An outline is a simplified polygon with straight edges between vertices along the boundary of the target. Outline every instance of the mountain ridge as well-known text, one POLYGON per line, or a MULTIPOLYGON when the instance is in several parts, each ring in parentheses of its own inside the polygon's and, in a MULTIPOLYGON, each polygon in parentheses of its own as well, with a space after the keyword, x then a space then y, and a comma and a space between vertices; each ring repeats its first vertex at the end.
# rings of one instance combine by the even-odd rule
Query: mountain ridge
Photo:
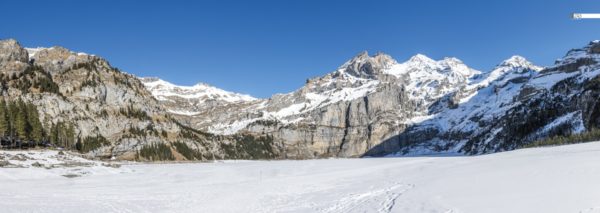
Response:
MULTIPOLYGON (((413 99, 413 103, 405 106, 411 112, 402 112, 389 105, 386 113, 390 116, 392 125, 391 129, 402 129, 431 118, 430 110, 435 110, 433 105, 440 105, 441 98, 462 89, 466 90, 455 96, 465 96, 458 100, 458 104, 467 100, 460 100, 474 95, 476 91, 516 70, 533 70, 537 71, 541 69, 520 56, 513 56, 500 63, 495 69, 488 72, 481 72, 468 67, 458 59, 449 57, 436 61, 422 54, 417 54, 401 64, 390 56, 380 52, 370 57, 367 52, 362 52, 341 65, 337 70, 319 77, 309 79, 305 86, 286 94, 277 94, 268 99, 261 101, 249 106, 231 107, 234 111, 242 112, 243 117, 231 117, 223 120, 211 119, 205 126, 199 125, 194 127, 218 134, 234 134, 238 132, 245 132, 275 134, 281 134, 281 128, 288 128, 289 126, 322 125, 326 128, 342 129, 347 128, 352 124, 338 122, 346 119, 347 111, 350 106, 342 107, 334 120, 330 120, 325 123, 314 118, 322 115, 315 115, 312 111, 325 109, 340 102, 350 102, 362 99, 362 105, 369 105, 367 96, 384 88, 397 88, 397 91, 389 91, 388 96, 407 96, 404 101, 413 99), (266 126, 258 123, 265 123, 274 124, 274 127, 266 126), (394 93, 405 90, 410 91, 405 94, 394 93)), ((341 132, 328 134, 344 135, 335 139, 327 138, 323 145, 329 144, 330 141, 344 141, 348 132, 341 132)), ((367 131, 373 131, 372 124, 362 124, 367 131)), ((382 134, 378 140, 382 140, 393 135, 382 134)), ((359 156, 358 152, 351 150, 349 156, 359 156)), ((300 138, 284 138, 283 141, 294 141, 300 138)), ((220 119, 224 119, 222 114, 212 112, 220 119)), ((332 151, 321 150, 326 154, 332 151)), ((381 104, 387 105, 381 100, 381 104)), ((200 117, 205 119, 207 115, 200 117)), ((401 105, 406 103, 397 103, 401 105)))
MULTIPOLYGON (((246 95, 230 92, 200 83, 193 86, 179 86, 154 78, 141 78, 120 71, 98 56, 74 52, 61 47, 25 49, 14 40, 0 40, 0 70, 2 74, 2 97, 8 101, 21 100, 37 106, 45 137, 50 138, 52 126, 69 124, 73 126, 73 133, 62 146, 75 149, 77 144, 94 148, 85 153, 89 156, 147 160, 173 159, 194 160, 223 159, 298 159, 336 157, 350 157, 437 153, 448 152, 466 154, 481 154, 515 149, 536 140, 559 135, 577 134, 600 126, 600 107, 596 104, 600 96, 600 86, 596 86, 600 68, 600 42, 594 41, 583 47, 569 51, 552 66, 539 67, 520 56, 513 56, 499 63, 494 69, 484 72, 471 68, 458 59, 449 57, 436 61, 420 53, 401 63, 383 53, 372 55, 362 52, 345 62, 334 71, 307 80, 305 85, 292 92, 274 95, 267 99, 257 99, 246 95), (41 81, 55 86, 47 90, 37 89, 41 81)), ((19 142, 12 137, 5 136, 6 141, 19 142)))

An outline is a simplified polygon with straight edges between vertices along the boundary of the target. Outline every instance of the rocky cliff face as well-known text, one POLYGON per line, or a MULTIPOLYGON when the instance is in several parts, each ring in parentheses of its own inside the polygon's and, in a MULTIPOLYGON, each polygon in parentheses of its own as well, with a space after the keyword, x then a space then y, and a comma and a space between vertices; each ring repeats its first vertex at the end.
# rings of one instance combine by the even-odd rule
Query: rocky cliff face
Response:
POLYGON ((287 154, 297 158, 328 157, 358 157, 387 140, 401 133, 408 127, 428 116, 430 108, 436 100, 468 83, 470 77, 479 72, 468 68, 458 60, 449 58, 439 61, 435 61, 419 54, 404 63, 397 63, 389 55, 380 54, 370 57, 363 53, 344 64, 335 72, 326 76, 310 80, 307 85, 294 93, 274 97, 266 102, 266 114, 275 114, 272 123, 254 122, 247 126, 245 130, 250 132, 271 134, 282 142, 287 149, 287 154), (270 107, 273 111, 269 112, 270 107))

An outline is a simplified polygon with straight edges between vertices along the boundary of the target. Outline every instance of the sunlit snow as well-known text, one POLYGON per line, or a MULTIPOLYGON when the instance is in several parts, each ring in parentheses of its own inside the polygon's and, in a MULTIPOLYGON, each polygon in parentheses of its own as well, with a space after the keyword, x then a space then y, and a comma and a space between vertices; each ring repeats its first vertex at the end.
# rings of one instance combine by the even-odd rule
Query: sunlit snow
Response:
POLYGON ((70 178, 62 176, 78 168, 60 169, 32 168, 0 168, 0 206, 3 212, 251 212, 435 212, 469 213, 544 212, 598 212, 600 208, 600 143, 582 144, 548 148, 538 148, 471 157, 434 156, 397 158, 335 159, 292 161, 229 161, 214 163, 154 164, 138 164, 124 165, 120 168, 109 168, 98 165, 79 168, 91 172, 80 177, 70 178))

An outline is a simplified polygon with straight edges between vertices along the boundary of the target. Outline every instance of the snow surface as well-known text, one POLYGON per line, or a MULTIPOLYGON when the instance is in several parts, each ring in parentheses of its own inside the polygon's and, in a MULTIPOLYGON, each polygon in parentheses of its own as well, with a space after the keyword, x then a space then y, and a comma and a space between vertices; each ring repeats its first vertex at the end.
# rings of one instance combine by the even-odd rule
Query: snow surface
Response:
POLYGON ((167 112, 175 114, 190 116, 194 116, 200 114, 200 112, 196 112, 180 110, 172 110, 168 109, 167 112))
POLYGON ((256 121, 260 119, 258 118, 255 118, 251 119, 246 119, 232 122, 227 124, 219 123, 213 125, 208 128, 209 132, 218 134, 227 135, 235 134, 236 133, 251 123, 256 121))
POLYGON ((0 151, 0 161, 6 161, 11 164, 0 168, 0 182, 6 179, 21 180, 29 179, 36 180, 47 178, 71 176, 72 177, 78 177, 92 175, 121 173, 129 170, 127 169, 118 169, 111 166, 116 164, 94 161, 83 158, 69 153, 61 154, 57 151, 0 151))
POLYGON ((248 95, 235 93, 227 91, 202 83, 197 84, 193 86, 183 86, 175 85, 169 82, 165 81, 161 79, 147 78, 141 78, 143 83, 148 90, 153 94, 153 96, 159 100, 169 100, 164 97, 174 96, 186 99, 198 99, 202 98, 209 99, 214 99, 231 103, 250 101, 258 100, 257 99, 248 95))
POLYGON ((600 142, 583 144, 546 148, 538 148, 471 157, 433 156, 397 158, 335 159, 294 161, 227 161, 219 163, 145 164, 124 165, 118 169, 126 172, 101 172, 75 178, 66 178, 45 168, 0 168, 0 206, 3 212, 249 212, 465 212, 515 212, 600 212, 600 142))

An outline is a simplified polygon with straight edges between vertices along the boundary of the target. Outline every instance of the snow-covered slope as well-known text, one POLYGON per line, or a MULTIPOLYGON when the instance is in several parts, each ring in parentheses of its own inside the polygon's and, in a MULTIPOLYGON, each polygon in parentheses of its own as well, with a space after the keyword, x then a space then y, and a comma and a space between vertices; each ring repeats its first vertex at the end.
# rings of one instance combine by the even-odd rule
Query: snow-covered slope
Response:
POLYGON ((474 82, 447 99, 440 102, 440 108, 432 118, 416 125, 401 133, 397 139, 403 143, 388 151, 395 149, 407 154, 447 151, 473 154, 512 150, 524 144, 549 136, 574 134, 598 127, 597 101, 600 94, 596 85, 600 71, 600 42, 595 41, 582 48, 571 50, 553 66, 545 68, 534 66, 520 57, 513 57, 500 64, 493 71, 475 78, 474 82))
POLYGON ((110 172, 95 172, 83 177, 67 178, 60 175, 47 175, 55 169, 35 168, 0 168, 0 204, 3 212, 81 212, 82 208, 87 212, 336 212, 388 212, 417 213, 429 212, 454 213, 519 213, 540 212, 549 213, 580 212, 591 213, 600 212, 600 162, 600 142, 593 143, 545 148, 528 149, 473 157, 453 156, 447 157, 441 156, 393 158, 337 159, 293 161, 228 161, 220 163, 192 164, 143 164, 125 165, 117 169, 107 168, 110 172))
MULTIPOLYGON (((430 117, 416 124, 402 134, 411 135, 411 133, 418 134, 427 135, 425 140, 421 139, 421 142, 429 142, 420 147, 418 143, 412 143, 410 151, 405 150, 403 154, 420 154, 432 152, 460 152, 467 141, 475 137, 469 136, 461 136, 456 141, 440 140, 434 136, 430 136, 433 131, 437 134, 452 133, 468 133, 481 130, 484 125, 483 120, 488 120, 492 122, 502 116, 509 110, 515 107, 517 103, 515 98, 521 94, 523 86, 532 78, 537 75, 541 68, 532 64, 525 59, 519 56, 514 56, 501 63, 490 72, 480 74, 471 79, 471 82, 453 93, 446 99, 440 99, 433 108, 430 117), (434 147, 453 147, 449 149, 438 149, 434 147), (423 134, 427 132, 430 134, 423 134)), ((491 130, 491 139, 498 130, 491 130)), ((404 140, 412 136, 407 136, 399 140, 404 140)))
POLYGON ((141 78, 144 84, 152 93, 157 99, 162 100, 171 96, 179 97, 185 99, 215 100, 231 103, 256 100, 256 98, 247 95, 230 92, 214 87, 204 83, 199 83, 193 86, 179 86, 157 78, 141 78))
POLYGON ((461 60, 454 58, 445 58, 439 61, 435 61, 422 54, 419 54, 409 59, 406 63, 395 64, 383 72, 393 75, 398 78, 406 78, 410 79, 408 84, 404 85, 410 93, 412 99, 419 100, 434 100, 459 88, 455 86, 470 83, 470 78, 482 72, 467 67, 461 60))
POLYGON ((172 102, 169 112, 176 114, 192 116, 200 113, 199 110, 207 110, 206 106, 220 105, 235 104, 245 102, 251 102, 257 100, 257 99, 248 95, 231 92, 214 87, 204 83, 199 83, 192 86, 182 86, 176 85, 158 78, 151 77, 141 78, 140 79, 145 86, 157 100, 167 104, 172 102))

